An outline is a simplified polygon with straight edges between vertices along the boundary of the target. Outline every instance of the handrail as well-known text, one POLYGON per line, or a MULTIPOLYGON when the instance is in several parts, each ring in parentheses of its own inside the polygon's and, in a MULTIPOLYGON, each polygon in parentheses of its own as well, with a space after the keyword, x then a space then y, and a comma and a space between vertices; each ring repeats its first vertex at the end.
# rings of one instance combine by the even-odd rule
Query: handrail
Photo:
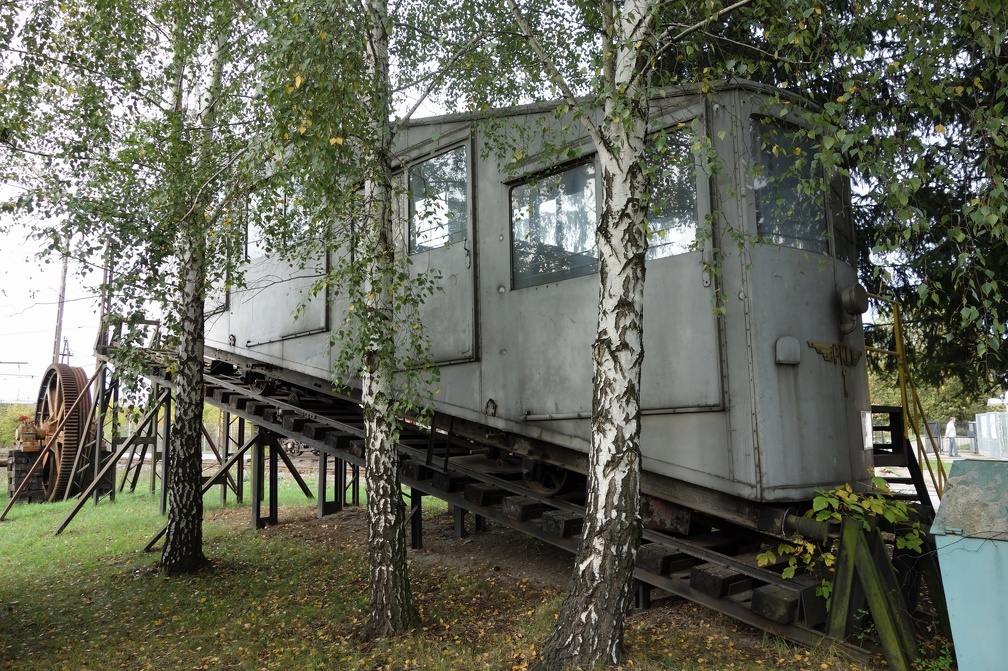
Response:
POLYGON ((931 432, 907 361, 902 329, 901 304, 892 299, 869 293, 870 298, 889 304, 893 309, 893 327, 895 339, 895 351, 872 347, 866 347, 866 351, 896 357, 899 389, 904 423, 903 432, 905 440, 909 440, 912 432, 915 439, 918 462, 926 466, 933 485, 940 501, 947 481, 947 476, 938 448, 938 444, 931 432), (920 431, 915 429, 919 426, 923 426, 930 444, 931 452, 935 457, 935 468, 927 455, 927 448, 924 444, 920 431))

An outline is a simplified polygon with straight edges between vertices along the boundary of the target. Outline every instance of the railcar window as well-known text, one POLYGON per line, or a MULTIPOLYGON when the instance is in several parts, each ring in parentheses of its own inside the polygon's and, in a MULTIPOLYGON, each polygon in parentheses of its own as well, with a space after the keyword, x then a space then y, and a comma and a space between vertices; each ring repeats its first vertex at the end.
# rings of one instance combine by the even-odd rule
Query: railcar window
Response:
POLYGON ((844 175, 837 174, 831 179, 830 206, 832 214, 836 253, 838 259, 851 265, 855 265, 855 252, 851 203, 851 193, 849 179, 844 175))
POLYGON ((273 255, 279 248, 289 246, 308 235, 310 230, 310 223, 297 197, 282 190, 271 190, 258 193, 249 203, 245 203, 242 209, 242 215, 245 225, 245 254, 247 261, 273 255))
POLYGON ((684 131, 671 133, 655 138, 650 147, 648 158, 651 167, 655 172, 648 219, 648 243, 647 260, 654 260, 688 252, 696 240, 697 222, 697 196, 696 171, 689 133, 684 131))
POLYGON ((758 160, 754 170, 754 188, 756 200, 757 234, 761 239, 777 244, 820 253, 828 253, 829 247, 821 174, 813 168, 814 146, 805 133, 796 126, 774 119, 753 116, 751 120, 751 130, 758 160))
POLYGON ((597 250, 595 244, 596 208, 595 167, 593 163, 585 163, 555 174, 545 176, 513 188, 511 192, 511 215, 513 287, 517 289, 595 273, 598 268, 597 250))
POLYGON ((263 231, 257 221, 250 219, 247 224, 246 231, 246 239, 245 252, 247 261, 262 257, 266 255, 265 238, 263 231))
POLYGON ((466 239, 469 225, 469 191, 466 146, 462 146, 411 167, 409 171, 410 206, 409 219, 409 250, 411 254, 443 247, 466 239))

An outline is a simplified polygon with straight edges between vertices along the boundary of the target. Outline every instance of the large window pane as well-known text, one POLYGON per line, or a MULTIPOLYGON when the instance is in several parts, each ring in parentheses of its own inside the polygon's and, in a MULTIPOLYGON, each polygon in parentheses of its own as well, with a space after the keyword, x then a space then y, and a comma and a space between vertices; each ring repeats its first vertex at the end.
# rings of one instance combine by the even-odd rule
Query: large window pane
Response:
POLYGON ((534 181, 514 187, 511 192, 512 260, 514 289, 595 273, 598 267, 597 252, 595 245, 596 212, 595 167, 593 163, 586 163, 556 174, 538 178, 534 181))
POLYGON ((650 143, 648 160, 655 173, 648 219, 648 249, 646 258, 650 260, 663 258, 687 252, 695 242, 697 229, 697 199, 696 172, 690 137, 687 129, 657 138, 650 143))
POLYGON ((856 261, 855 254, 853 224, 851 206, 851 192, 848 178, 844 175, 837 174, 831 180, 830 206, 833 222, 835 253, 838 259, 854 266, 856 261))
POLYGON ((411 167, 409 171, 410 206, 409 233, 409 249, 411 254, 443 247, 466 239, 469 222, 469 192, 466 147, 462 146, 411 167))
POLYGON ((245 221, 245 253, 247 261, 273 255, 279 250, 290 248, 309 234, 311 223, 303 203, 298 196, 299 189, 294 185, 287 189, 267 190, 255 194, 243 206, 243 217, 245 221))
POLYGON ((772 243, 820 253, 828 253, 829 247, 821 175, 811 167, 815 151, 810 138, 797 127, 775 119, 751 117, 751 128, 758 162, 754 169, 754 188, 756 200, 757 232, 760 238, 772 243))

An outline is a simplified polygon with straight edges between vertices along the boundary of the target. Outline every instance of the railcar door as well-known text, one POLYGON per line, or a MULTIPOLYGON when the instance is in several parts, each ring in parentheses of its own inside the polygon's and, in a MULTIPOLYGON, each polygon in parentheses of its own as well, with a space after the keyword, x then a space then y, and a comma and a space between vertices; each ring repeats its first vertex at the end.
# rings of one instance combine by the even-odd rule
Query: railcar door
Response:
POLYGON ((710 210, 707 179, 698 179, 698 162, 691 147, 695 128, 684 122, 652 139, 650 161, 655 177, 648 223, 649 241, 645 290, 644 346, 645 356, 641 395, 642 410, 651 412, 719 409, 723 404, 722 377, 720 369, 720 346, 713 281, 703 263, 711 254, 711 236, 703 234, 700 223, 710 210))
POLYGON ((412 162, 406 170, 408 213, 406 243, 415 274, 428 273, 435 286, 433 294, 426 296, 420 308, 420 315, 430 342, 432 359, 439 364, 468 361, 476 358, 475 267, 472 191, 471 142, 467 137, 464 141, 412 162))

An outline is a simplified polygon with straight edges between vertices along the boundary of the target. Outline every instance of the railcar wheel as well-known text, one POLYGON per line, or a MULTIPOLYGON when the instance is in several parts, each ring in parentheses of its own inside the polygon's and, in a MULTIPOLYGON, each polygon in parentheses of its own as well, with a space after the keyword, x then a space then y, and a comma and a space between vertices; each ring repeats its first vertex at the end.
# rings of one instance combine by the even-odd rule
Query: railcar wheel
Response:
POLYGON ((568 483, 568 471, 561 467, 543 463, 537 463, 534 468, 525 470, 524 477, 526 486, 535 493, 542 496, 553 496, 561 492, 568 483))
POLYGON ((63 499, 71 483, 74 464, 86 434, 86 425, 91 409, 91 398, 84 369, 63 364, 52 364, 45 372, 38 397, 35 420, 43 443, 52 445, 40 457, 43 461, 41 468, 43 491, 47 501, 55 501, 63 499))
POLYGON ((255 393, 261 395, 271 395, 275 390, 275 386, 272 380, 268 378, 260 376, 255 376, 250 379, 249 384, 250 389, 255 393))

